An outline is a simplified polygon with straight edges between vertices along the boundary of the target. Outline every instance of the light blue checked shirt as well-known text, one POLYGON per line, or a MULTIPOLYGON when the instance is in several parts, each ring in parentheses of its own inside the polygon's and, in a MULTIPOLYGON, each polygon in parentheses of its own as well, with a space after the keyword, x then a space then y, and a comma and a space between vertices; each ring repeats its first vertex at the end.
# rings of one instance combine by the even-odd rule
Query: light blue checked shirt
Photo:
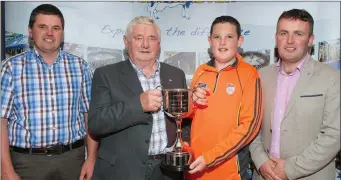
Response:
POLYGON ((7 59, 3 64, 1 70, 1 118, 8 118, 8 133, 10 146, 15 146, 24 148, 35 147, 45 147, 57 144, 68 144, 83 138, 86 134, 84 118, 83 113, 88 112, 89 106, 92 74, 86 61, 76 56, 60 50, 56 60, 52 65, 47 65, 37 51, 32 49, 28 51, 7 59))
MULTIPOLYGON (((168 141, 166 129, 166 123, 165 116, 162 108, 158 111, 152 113, 153 119, 153 123, 152 130, 149 147, 148 155, 152 155, 163 154, 166 152, 170 151, 170 149, 166 147, 168 143, 168 141)), ((150 90, 158 88, 156 87, 160 85, 161 85, 160 80, 160 64, 157 60, 157 69, 148 79, 143 72, 143 70, 139 68, 130 60, 131 63, 136 72, 144 92, 150 90)))

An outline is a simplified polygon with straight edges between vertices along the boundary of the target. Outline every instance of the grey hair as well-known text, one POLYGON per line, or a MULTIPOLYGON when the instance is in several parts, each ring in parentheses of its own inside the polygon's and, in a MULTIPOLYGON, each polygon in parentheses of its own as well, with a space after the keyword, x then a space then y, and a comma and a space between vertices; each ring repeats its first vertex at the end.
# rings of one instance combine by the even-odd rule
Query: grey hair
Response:
POLYGON ((161 41, 161 31, 159 27, 155 22, 153 18, 149 16, 138 16, 136 17, 130 21, 126 28, 125 35, 127 39, 131 38, 129 37, 132 31, 133 26, 137 24, 142 24, 153 25, 155 26, 157 30, 158 36, 159 41, 161 41))

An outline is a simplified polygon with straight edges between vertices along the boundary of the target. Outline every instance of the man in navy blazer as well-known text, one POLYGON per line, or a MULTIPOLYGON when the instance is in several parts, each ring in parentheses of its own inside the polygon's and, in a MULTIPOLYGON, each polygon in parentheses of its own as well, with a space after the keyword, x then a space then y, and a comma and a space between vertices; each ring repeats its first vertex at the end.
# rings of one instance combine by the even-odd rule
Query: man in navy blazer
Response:
POLYGON ((162 104, 162 92, 156 87, 161 86, 166 89, 173 88, 186 88, 185 73, 180 69, 158 61, 158 57, 160 49, 160 29, 150 17, 139 16, 134 18, 128 25, 124 38, 124 43, 128 52, 129 58, 124 61, 96 69, 93 79, 89 118, 89 132, 100 139, 100 145, 94 171, 93 179, 107 180, 111 179, 120 180, 147 180, 182 179, 182 173, 166 171, 160 167, 160 165, 165 153, 171 151, 176 137, 176 125, 174 120, 165 115, 161 108, 162 104))

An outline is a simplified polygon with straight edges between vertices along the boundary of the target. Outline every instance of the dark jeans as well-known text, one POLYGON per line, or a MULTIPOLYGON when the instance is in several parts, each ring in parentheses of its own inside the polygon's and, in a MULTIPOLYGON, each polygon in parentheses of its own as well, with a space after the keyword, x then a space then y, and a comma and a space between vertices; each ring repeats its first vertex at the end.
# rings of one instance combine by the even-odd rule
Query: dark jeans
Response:
POLYGON ((10 152, 13 165, 16 172, 23 180, 78 180, 80 174, 81 168, 85 160, 85 145, 80 147, 61 154, 53 155, 39 155, 19 153, 15 152, 11 150, 10 152))
POLYGON ((170 171, 168 171, 159 166, 161 165, 161 160, 148 160, 146 166, 145 180, 182 180, 184 179, 183 174, 182 172, 170 171))

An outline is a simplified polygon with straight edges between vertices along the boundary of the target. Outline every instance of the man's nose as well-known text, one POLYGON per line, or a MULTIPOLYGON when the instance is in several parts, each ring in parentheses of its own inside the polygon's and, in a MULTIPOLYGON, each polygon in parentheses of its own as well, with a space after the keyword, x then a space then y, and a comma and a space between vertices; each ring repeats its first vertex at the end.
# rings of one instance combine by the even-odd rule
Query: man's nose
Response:
POLYGON ((149 40, 147 39, 143 39, 142 46, 144 48, 149 48, 149 40))
POLYGON ((46 31, 47 35, 51 36, 52 34, 53 36, 53 29, 51 28, 47 28, 47 33, 46 31))
POLYGON ((226 38, 224 37, 220 39, 220 45, 225 45, 226 43, 226 38))
POLYGON ((293 41, 294 35, 289 35, 287 39, 287 43, 290 44, 291 44, 295 41, 293 41))

